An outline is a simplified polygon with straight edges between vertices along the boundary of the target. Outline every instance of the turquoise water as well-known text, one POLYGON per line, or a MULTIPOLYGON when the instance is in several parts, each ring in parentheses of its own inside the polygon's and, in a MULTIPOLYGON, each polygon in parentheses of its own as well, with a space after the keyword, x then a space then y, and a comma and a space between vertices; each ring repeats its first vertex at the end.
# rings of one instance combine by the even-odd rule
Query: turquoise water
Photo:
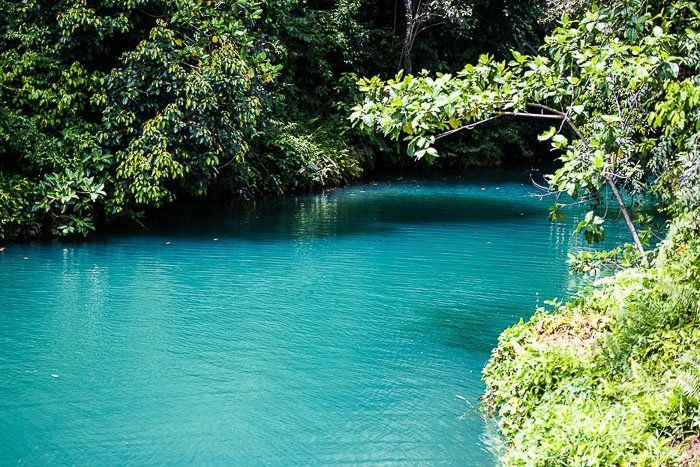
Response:
POLYGON ((242 209, 200 206, 148 221, 148 232, 140 228, 115 230, 90 242, 8 245, 0 260, 0 463, 42 464, 215 464, 442 463, 478 466, 493 465, 488 432, 477 409, 483 386, 479 376, 499 333, 547 299, 572 292, 574 284, 565 267, 566 253, 583 247, 572 226, 547 222, 548 200, 540 200, 525 175, 478 174, 470 178, 435 181, 402 180, 357 186, 314 196, 272 200, 242 209))

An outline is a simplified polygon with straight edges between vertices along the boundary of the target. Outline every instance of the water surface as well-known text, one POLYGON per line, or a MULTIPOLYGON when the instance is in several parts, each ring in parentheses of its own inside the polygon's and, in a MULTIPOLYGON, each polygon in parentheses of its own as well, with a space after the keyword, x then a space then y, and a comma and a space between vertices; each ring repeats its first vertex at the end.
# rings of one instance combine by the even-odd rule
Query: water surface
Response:
POLYGON ((113 231, 90 242, 11 245, 0 256, 0 463, 157 464, 209 463, 214 464, 443 463, 478 466, 494 464, 485 427, 477 408, 483 386, 479 376, 499 333, 547 299, 572 292, 574 284, 565 267, 566 253, 583 247, 572 226, 547 222, 548 201, 532 196, 536 191, 524 175, 477 174, 469 178, 434 181, 399 180, 358 186, 314 196, 268 200, 242 209, 201 206, 147 222, 149 229, 113 231))

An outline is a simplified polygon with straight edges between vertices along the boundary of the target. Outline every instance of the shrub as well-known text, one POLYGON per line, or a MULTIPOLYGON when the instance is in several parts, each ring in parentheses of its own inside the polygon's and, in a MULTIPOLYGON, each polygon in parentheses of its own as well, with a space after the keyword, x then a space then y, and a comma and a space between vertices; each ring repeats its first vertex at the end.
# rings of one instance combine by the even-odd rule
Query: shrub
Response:
POLYGON ((504 332, 484 371, 487 388, 484 398, 485 413, 497 416, 506 445, 503 461, 510 465, 679 465, 689 454, 685 450, 700 431, 700 376, 696 365, 700 343, 700 274, 700 240, 697 216, 687 215, 678 219, 671 229, 654 266, 649 269, 628 269, 602 281, 566 304, 554 303, 551 311, 539 310, 530 321, 520 323, 504 332))

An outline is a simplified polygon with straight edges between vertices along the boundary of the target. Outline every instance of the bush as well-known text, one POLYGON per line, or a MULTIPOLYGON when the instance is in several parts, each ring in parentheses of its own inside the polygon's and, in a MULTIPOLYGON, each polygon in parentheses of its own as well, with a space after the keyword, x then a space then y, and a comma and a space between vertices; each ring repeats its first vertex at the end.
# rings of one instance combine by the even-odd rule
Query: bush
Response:
POLYGON ((687 215, 676 221, 663 245, 655 266, 647 270, 628 269, 602 281, 566 304, 553 303, 553 311, 539 310, 530 321, 520 323, 504 332, 484 371, 487 388, 484 398, 484 410, 497 418, 507 446, 502 459, 507 465, 678 465, 689 460, 689 445, 700 432, 700 373, 697 365, 700 355, 700 240, 697 216, 687 215))

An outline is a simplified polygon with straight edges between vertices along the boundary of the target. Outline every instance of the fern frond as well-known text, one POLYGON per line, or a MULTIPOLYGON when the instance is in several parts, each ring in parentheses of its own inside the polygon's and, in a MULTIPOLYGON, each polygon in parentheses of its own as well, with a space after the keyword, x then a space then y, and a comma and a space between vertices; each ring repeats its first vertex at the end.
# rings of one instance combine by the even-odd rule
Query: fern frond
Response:
POLYGON ((679 372, 677 379, 677 383, 683 394, 688 397, 693 399, 700 400, 700 372, 697 364, 693 359, 686 356, 682 360, 689 364, 688 368, 679 372))

